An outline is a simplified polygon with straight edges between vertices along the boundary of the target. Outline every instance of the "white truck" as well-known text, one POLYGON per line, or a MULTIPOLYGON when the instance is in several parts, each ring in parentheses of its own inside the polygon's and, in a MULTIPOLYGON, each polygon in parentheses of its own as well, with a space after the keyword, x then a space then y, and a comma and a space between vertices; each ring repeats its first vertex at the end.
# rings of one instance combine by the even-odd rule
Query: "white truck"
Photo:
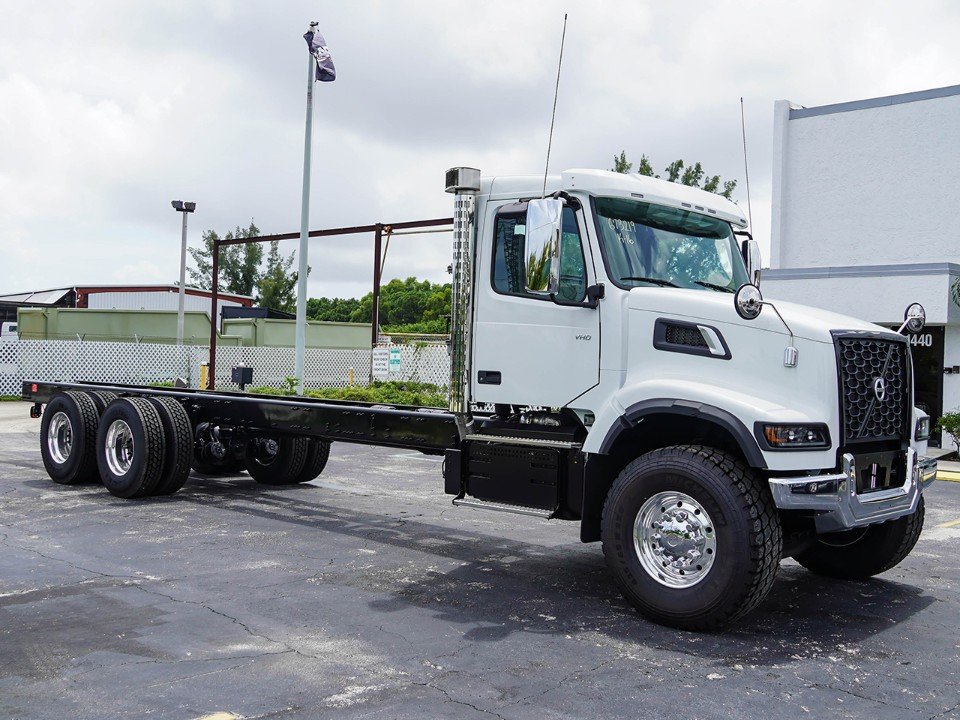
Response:
POLYGON ((0 323, 0 342, 11 341, 16 341, 19 339, 18 334, 18 323, 13 321, 0 323))
MULTIPOLYGON (((718 195, 648 177, 593 170, 572 170, 547 177, 482 177, 474 168, 453 168, 446 175, 446 189, 455 195, 450 401, 449 411, 195 390, 26 382, 22 393, 41 414, 41 451, 50 477, 62 483, 97 474, 114 494, 129 498, 176 491, 191 465, 245 467, 257 481, 278 485, 305 482, 321 473, 332 440, 411 448, 444 455, 444 485, 456 505, 579 521, 583 542, 601 541, 610 570, 625 596, 643 615, 659 623, 692 630, 717 628, 753 609, 770 590, 782 558, 792 557, 816 574, 862 580, 895 566, 913 549, 924 523, 923 491, 936 476, 936 463, 924 457, 930 419, 913 406, 910 348, 902 335, 849 317, 761 298, 758 251, 739 206, 718 195)), ((924 321, 922 307, 912 304, 904 318, 913 330, 924 321)))

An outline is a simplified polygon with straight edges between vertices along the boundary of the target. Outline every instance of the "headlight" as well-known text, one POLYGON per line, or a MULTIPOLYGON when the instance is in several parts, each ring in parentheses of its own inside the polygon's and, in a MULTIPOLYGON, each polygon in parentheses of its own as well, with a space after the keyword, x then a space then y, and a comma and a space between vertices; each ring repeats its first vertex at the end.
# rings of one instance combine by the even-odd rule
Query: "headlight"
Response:
POLYGON ((914 439, 918 441, 928 440, 930 436, 930 431, 931 425, 929 416, 919 417, 916 423, 914 439))
POLYGON ((795 449, 800 450, 827 449, 831 446, 828 428, 825 424, 757 424, 757 435, 762 447, 769 450, 788 450, 795 449))

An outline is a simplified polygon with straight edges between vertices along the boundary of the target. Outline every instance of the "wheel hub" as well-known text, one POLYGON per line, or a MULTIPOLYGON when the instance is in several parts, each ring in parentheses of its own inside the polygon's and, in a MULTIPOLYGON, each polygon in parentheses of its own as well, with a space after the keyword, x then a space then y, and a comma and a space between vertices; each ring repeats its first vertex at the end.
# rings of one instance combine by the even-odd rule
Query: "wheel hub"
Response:
POLYGON ((47 445, 50 456, 59 465, 66 463, 72 451, 73 437, 73 429, 69 417, 62 411, 56 413, 52 418, 48 427, 47 438, 47 445))
POLYGON ((112 422, 108 429, 104 446, 105 460, 112 473, 117 476, 123 476, 129 471, 132 465, 134 456, 134 441, 132 432, 129 426, 125 421, 119 419, 112 422))
POLYGON ((689 587, 701 581, 708 573, 716 558, 716 543, 714 527, 711 519, 702 505, 692 497, 683 492, 659 492, 647 500, 640 509, 634 522, 634 547, 642 567, 654 579, 665 586, 677 588, 689 587))

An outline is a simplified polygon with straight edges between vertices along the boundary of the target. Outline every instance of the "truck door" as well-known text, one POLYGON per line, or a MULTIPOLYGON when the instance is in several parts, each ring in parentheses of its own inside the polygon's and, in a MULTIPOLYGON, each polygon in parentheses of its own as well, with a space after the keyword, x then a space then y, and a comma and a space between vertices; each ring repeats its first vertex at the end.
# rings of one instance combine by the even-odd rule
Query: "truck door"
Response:
POLYGON ((478 242, 473 375, 473 398, 478 402, 563 407, 595 385, 599 380, 600 309, 573 305, 586 300, 586 288, 596 279, 582 210, 566 206, 563 211, 561 243, 560 283, 557 300, 571 305, 556 304, 548 295, 529 292, 525 288, 525 273, 537 273, 536 260, 525 262, 524 242, 525 202, 489 207, 478 242))

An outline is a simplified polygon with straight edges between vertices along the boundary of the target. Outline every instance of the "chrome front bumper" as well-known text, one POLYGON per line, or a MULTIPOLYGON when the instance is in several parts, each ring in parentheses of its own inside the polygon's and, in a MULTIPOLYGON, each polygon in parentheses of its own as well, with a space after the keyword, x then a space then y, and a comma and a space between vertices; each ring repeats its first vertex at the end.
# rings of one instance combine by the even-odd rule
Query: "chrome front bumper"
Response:
POLYGON ((924 489, 936 479, 937 461, 931 458, 918 458, 914 449, 908 449, 906 460, 907 479, 903 486, 886 490, 863 493, 857 493, 855 459, 852 454, 845 454, 842 459, 842 472, 837 474, 768 479, 776 506, 784 510, 802 510, 814 512, 817 533, 834 532, 895 519, 914 512, 924 489))

